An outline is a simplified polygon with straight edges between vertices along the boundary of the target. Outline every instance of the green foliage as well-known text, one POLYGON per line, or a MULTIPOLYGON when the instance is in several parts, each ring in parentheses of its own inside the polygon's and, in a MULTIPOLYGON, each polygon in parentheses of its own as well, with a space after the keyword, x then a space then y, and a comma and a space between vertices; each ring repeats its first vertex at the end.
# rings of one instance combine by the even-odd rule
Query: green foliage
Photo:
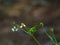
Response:
POLYGON ((47 33, 46 34, 51 41, 55 44, 54 37, 50 35, 47 33))
MULTIPOLYGON (((34 27, 29 28, 23 23, 22 22, 20 27, 20 25, 17 25, 15 21, 12 23, 17 26, 14 26, 12 29, 12 31, 18 31, 18 29, 20 29, 21 25, 22 27, 24 30, 23 31, 33 37, 33 39, 38 43, 36 44, 41 45, 39 42, 33 35, 37 30, 38 25, 32 26, 34 27)), ((52 35, 50 35, 50 34, 46 32, 46 34, 50 40, 51 40, 53 44, 58 45, 60 45, 60 42, 57 42, 57 41, 54 34, 54 28, 51 27, 50 30, 51 33, 52 31, 52 35)), ((41 21, 39 27, 42 28, 44 27, 44 23, 42 22, 41 21)))
POLYGON ((34 34, 36 31, 36 26, 32 26, 34 27, 30 28, 28 32, 32 34, 34 34))
POLYGON ((49 35, 46 31, 46 33, 48 37, 52 42, 52 43, 56 45, 57 43, 57 41, 54 34, 54 28, 51 27, 50 30, 50 32, 53 32, 51 34, 53 35, 49 35))

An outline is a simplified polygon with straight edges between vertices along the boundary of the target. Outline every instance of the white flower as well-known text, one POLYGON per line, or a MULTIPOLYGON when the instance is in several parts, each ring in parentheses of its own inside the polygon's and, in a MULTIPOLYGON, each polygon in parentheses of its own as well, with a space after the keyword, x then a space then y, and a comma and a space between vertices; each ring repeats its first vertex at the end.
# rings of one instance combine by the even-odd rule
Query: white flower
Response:
POLYGON ((18 31, 18 27, 17 29, 15 25, 12 29, 13 33, 14 31, 18 31))

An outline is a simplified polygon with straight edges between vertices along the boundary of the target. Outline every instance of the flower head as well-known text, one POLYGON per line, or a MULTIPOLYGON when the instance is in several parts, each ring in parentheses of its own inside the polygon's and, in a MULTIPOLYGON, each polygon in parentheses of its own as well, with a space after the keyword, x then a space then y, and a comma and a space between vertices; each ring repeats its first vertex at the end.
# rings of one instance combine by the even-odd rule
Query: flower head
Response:
POLYGON ((27 26, 23 23, 22 22, 20 28, 25 27, 27 26))
POLYGON ((43 28, 44 27, 44 23, 42 22, 40 22, 40 27, 43 28))
POLYGON ((14 31, 18 31, 18 27, 17 29, 15 25, 12 29, 13 33, 14 31))
POLYGON ((51 27, 50 30, 52 32, 54 32, 54 28, 51 27))

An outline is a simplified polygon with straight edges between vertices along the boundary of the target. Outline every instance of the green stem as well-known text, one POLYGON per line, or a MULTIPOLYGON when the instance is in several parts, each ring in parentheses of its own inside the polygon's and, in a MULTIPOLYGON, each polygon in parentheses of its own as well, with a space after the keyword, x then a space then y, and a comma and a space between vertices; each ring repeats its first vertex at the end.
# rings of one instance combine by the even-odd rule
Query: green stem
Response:
POLYGON ((57 40, 56 40, 54 32, 53 31, 53 36, 55 40, 55 41, 57 45, 57 40))
POLYGON ((37 39, 31 34, 24 30, 23 31, 31 36, 35 41, 38 45, 41 45, 37 39))
POLYGON ((56 44, 52 37, 46 32, 46 34, 50 39, 53 43, 54 44, 56 44))
POLYGON ((41 45, 39 41, 34 37, 35 36, 31 34, 31 36, 35 41, 38 45, 41 45))

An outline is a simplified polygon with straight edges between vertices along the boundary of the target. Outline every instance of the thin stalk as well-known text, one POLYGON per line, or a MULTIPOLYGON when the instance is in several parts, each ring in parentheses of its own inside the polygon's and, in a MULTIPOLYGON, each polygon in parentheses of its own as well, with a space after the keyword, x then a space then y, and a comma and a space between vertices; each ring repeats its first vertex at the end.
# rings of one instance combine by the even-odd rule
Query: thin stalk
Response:
POLYGON ((56 40, 54 32, 52 33, 56 43, 57 45, 57 40, 56 40))
POLYGON ((41 45, 37 39, 31 34, 24 30, 23 31, 31 36, 35 41, 38 45, 41 45))
POLYGON ((35 41, 38 45, 41 45, 39 41, 31 34, 30 35, 35 41))

